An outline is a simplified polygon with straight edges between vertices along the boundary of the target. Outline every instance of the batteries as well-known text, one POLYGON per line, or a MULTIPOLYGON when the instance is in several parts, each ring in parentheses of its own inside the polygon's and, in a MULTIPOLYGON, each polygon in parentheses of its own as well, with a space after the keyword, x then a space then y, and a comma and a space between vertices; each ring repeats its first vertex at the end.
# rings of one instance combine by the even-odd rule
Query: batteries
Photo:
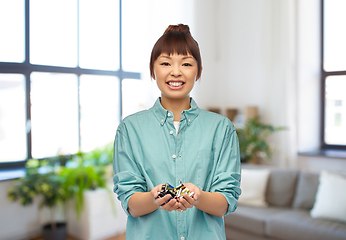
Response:
POLYGON ((168 194, 171 195, 172 198, 179 199, 183 198, 183 195, 186 194, 191 197, 194 195, 194 192, 192 192, 183 184, 181 184, 176 187, 174 187, 168 183, 164 183, 166 184, 163 184, 161 190, 158 194, 158 197, 163 197, 168 194))

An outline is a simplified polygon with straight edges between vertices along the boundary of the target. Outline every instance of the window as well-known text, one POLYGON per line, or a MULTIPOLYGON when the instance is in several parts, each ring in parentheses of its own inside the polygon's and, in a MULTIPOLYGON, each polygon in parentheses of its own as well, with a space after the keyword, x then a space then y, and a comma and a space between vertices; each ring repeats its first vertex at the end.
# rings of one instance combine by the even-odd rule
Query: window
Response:
POLYGON ((50 1, 40 0, 13 0, 11 1, 0 1, 0 161, 0 167, 17 167, 24 166, 25 161, 30 158, 45 158, 55 156, 59 154, 74 154, 80 149, 85 152, 104 145, 112 141, 118 124, 122 118, 122 80, 126 78, 135 81, 139 81, 141 73, 132 71, 124 71, 122 67, 122 0, 54 0, 50 1))
POLYGON ((322 0, 322 56, 322 89, 321 93, 322 101, 322 148, 346 149, 346 44, 346 33, 344 30, 344 24, 346 21, 346 16, 344 13, 346 9, 346 1, 342 0, 322 0))

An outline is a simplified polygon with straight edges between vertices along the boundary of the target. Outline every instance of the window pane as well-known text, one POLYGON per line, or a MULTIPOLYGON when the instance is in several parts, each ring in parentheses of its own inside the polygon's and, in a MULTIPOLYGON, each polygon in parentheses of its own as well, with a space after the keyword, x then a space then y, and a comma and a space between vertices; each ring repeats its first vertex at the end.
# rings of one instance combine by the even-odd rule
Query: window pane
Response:
POLYGON ((79 35, 80 33, 79 42, 79 61, 80 67, 85 68, 107 70, 115 70, 119 69, 119 1, 111 0, 100 0, 96 1, 84 0, 79 0, 79 35))
POLYGON ((113 141, 119 121, 119 82, 118 78, 111 76, 87 75, 81 75, 80 80, 80 95, 81 117, 81 150, 84 152, 89 152, 97 147, 101 147, 113 141))
POLYGON ((31 74, 31 100, 32 150, 32 156, 35 158, 42 158, 56 156, 59 152, 63 154, 72 154, 77 152, 79 148, 78 119, 78 89, 77 76, 73 74, 67 74, 45 73, 35 72, 31 74))
POLYGON ((346 16, 345 12, 346 8, 346 0, 325 0, 324 3, 325 4, 324 11, 324 69, 327 71, 339 71, 346 70, 346 32, 345 30, 346 16))
POLYGON ((25 93, 25 76, 18 74, 0 74, 0 162, 4 162, 16 160, 22 160, 26 159, 27 152, 26 149, 26 119, 25 112, 26 114, 25 93))
POLYGON ((150 35, 148 26, 149 26, 149 16, 148 12, 151 8, 150 4, 152 4, 151 2, 139 0, 127 0, 122 2, 122 66, 125 71, 142 72, 148 70, 150 54, 152 47, 151 42, 149 46, 146 38, 150 35), (140 19, 140 21, 135 21, 135 19, 140 19))
POLYGON ((24 19, 25 15, 24 6, 24 0, 12 0, 10 1, 0 1, 0 61, 5 62, 23 62, 25 59, 25 42, 24 19))
POLYGON ((53 0, 49 1, 43 0, 30 0, 30 62, 35 64, 70 67, 77 67, 77 0, 53 0))
POLYGON ((325 110, 325 143, 333 145, 346 145, 346 91, 346 76, 331 76, 326 79, 326 97, 325 101, 326 105, 325 110))
POLYGON ((142 110, 150 108, 153 105, 160 93, 156 85, 156 82, 148 80, 128 79, 124 79, 122 82, 122 117, 124 118, 129 115, 142 110))

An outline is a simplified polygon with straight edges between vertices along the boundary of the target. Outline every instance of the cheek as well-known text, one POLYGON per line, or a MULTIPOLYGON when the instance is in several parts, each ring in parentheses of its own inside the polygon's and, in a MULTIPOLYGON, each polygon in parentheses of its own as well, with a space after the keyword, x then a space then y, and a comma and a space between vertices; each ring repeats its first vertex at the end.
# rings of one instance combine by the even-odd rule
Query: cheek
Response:
POLYGON ((199 80, 197 78, 197 71, 195 71, 190 74, 190 78, 194 80, 195 81, 199 80))

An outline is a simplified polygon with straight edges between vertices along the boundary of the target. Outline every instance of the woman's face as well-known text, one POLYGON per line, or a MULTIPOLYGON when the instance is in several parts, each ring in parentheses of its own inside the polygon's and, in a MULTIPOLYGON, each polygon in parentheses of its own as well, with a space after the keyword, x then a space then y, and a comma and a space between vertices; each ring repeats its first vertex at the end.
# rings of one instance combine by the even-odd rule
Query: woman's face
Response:
POLYGON ((192 55, 184 55, 172 54, 170 55, 163 53, 156 60, 153 67, 154 71, 154 77, 161 92, 162 97, 176 100, 181 99, 188 97, 190 93, 193 88, 194 84, 197 79, 197 75, 198 69, 197 62, 192 55))

